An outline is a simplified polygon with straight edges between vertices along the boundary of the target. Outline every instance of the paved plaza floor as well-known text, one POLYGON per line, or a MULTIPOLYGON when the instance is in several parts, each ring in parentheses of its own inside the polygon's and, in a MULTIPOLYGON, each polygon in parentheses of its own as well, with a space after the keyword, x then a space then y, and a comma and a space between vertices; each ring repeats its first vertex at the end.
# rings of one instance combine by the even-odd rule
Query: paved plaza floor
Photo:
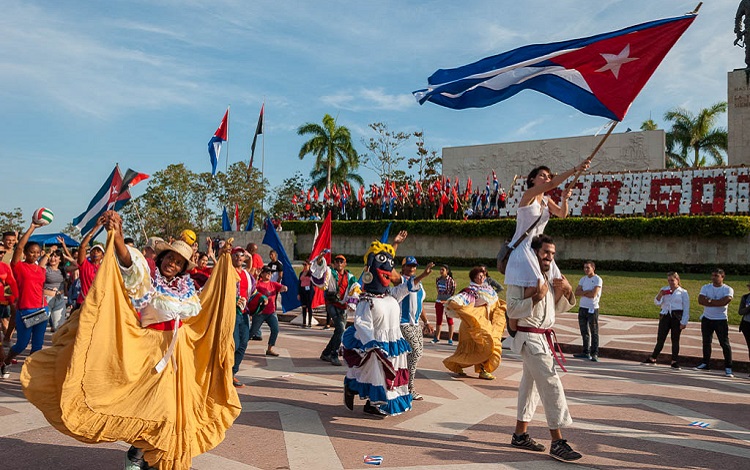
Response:
MULTIPOLYGON (((568 356, 568 373, 561 373, 574 423, 564 431, 565 437, 585 457, 575 464, 563 464, 542 453, 517 450, 509 445, 515 421, 517 389, 522 365, 518 357, 505 349, 503 361, 493 381, 478 380, 470 369, 468 378, 457 378, 443 367, 441 361, 454 349, 444 341, 433 345, 427 339, 415 386, 425 398, 403 415, 381 419, 362 414, 362 401, 357 401, 354 413, 343 407, 342 380, 346 369, 321 361, 318 357, 332 330, 306 329, 283 322, 277 346, 280 358, 265 357, 265 343, 251 342, 238 377, 248 385, 239 390, 244 410, 217 448, 194 459, 193 466, 197 470, 304 469, 354 469, 374 467, 364 463, 364 456, 383 456, 381 468, 482 470, 489 469, 599 468, 604 469, 659 468, 712 468, 735 469, 750 467, 750 380, 745 372, 732 379, 723 377, 723 371, 672 370, 668 365, 650 366, 605 356, 597 363, 568 356)), ((2 440, 2 468, 25 469, 121 469, 127 444, 84 445, 52 429, 39 412, 23 398, 15 365, 11 378, 0 382, 0 436, 2 440)), ((642 354, 654 346, 655 322, 620 319, 603 317, 603 352, 616 352, 615 346, 642 354)), ((579 339, 570 313, 561 319, 558 337, 571 349, 579 339)), ((541 405, 530 428, 532 436, 549 447, 549 437, 541 405)), ((747 349, 733 337, 737 356, 747 360, 747 349)), ((692 323, 687 331, 700 327, 692 323)))

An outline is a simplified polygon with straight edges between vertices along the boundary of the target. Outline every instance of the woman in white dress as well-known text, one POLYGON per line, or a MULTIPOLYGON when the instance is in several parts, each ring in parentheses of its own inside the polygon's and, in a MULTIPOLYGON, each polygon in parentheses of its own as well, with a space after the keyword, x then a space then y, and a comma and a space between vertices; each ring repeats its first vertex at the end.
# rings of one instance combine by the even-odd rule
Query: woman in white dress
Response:
MULTIPOLYGON (((522 236, 541 215, 541 218, 522 242, 511 252, 506 269, 505 284, 526 287, 536 287, 540 280, 544 280, 535 254, 531 248, 531 242, 534 237, 543 233, 551 214, 564 219, 568 214, 568 200, 571 194, 571 190, 565 190, 559 204, 545 193, 559 186, 569 177, 579 171, 587 171, 590 162, 586 159, 584 162, 563 173, 553 176, 550 169, 545 166, 536 167, 529 174, 527 178, 527 189, 521 198, 517 212, 516 230, 511 242, 511 246, 522 236)), ((561 274, 556 264, 553 261, 549 275, 551 279, 560 278, 561 274)))

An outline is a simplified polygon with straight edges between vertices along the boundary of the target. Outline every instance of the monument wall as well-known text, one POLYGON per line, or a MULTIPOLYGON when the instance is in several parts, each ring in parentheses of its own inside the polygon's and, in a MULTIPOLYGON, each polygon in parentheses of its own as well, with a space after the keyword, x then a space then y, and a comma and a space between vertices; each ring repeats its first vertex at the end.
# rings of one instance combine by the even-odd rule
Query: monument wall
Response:
MULTIPOLYGON (((528 141, 443 148, 443 174, 451 177, 458 176, 460 180, 465 181, 467 177, 471 177, 476 186, 480 186, 490 172, 494 169, 502 186, 507 190, 511 185, 515 175, 527 175, 532 168, 539 165, 548 165, 554 172, 563 171, 579 163, 592 152, 601 139, 602 135, 528 141)), ((591 172, 635 171, 654 169, 661 169, 665 167, 665 135, 664 130, 613 133, 607 140, 592 162, 591 172)))
POLYGON ((728 165, 750 165, 750 74, 743 69, 733 71, 728 73, 728 94, 727 98, 728 108, 728 158, 728 165))

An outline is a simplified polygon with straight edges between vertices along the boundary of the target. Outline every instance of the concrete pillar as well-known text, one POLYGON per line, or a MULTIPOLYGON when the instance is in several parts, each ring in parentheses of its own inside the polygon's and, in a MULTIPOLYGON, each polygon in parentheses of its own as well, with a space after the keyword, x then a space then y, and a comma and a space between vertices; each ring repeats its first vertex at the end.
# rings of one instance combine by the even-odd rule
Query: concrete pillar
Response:
POLYGON ((728 93, 727 97, 728 109, 728 150, 727 154, 728 165, 750 165, 750 70, 738 69, 728 73, 728 93))

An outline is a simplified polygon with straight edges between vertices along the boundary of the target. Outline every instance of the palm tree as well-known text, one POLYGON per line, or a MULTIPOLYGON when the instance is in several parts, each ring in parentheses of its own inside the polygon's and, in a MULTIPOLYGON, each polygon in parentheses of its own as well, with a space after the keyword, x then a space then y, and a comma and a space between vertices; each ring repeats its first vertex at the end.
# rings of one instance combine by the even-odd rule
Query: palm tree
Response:
POLYGON ((714 126, 720 114, 727 112, 727 102, 720 102, 702 110, 696 115, 683 108, 677 108, 664 114, 665 120, 672 122, 672 128, 667 134, 668 157, 672 145, 671 157, 685 166, 697 167, 706 165, 706 154, 712 158, 715 165, 721 165, 725 164, 724 156, 721 151, 726 152, 728 144, 728 137, 726 129, 714 126), (679 147, 680 152, 674 152, 675 147, 679 147))
POLYGON ((359 167, 359 157, 353 146, 349 129, 343 126, 337 126, 335 119, 326 113, 322 121, 323 125, 312 123, 307 123, 299 127, 297 131, 298 135, 312 135, 311 139, 304 143, 299 152, 299 158, 303 159, 308 153, 314 155, 316 159, 311 174, 321 174, 326 171, 326 188, 330 190, 331 185, 332 173, 345 175, 359 167))
POLYGON ((649 131, 658 130, 658 124, 650 118, 649 119, 645 121, 641 124, 640 129, 643 131, 649 131))

